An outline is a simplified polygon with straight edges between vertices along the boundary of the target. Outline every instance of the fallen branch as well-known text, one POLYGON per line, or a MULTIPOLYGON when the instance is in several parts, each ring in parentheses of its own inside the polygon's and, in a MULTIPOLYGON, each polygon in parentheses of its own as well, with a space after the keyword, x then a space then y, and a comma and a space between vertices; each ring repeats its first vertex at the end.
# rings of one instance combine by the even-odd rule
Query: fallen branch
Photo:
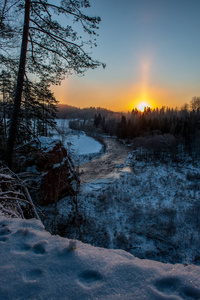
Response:
POLYGON ((0 196, 0 200, 8 200, 21 201, 27 204, 33 205, 30 203, 29 202, 29 201, 22 199, 14 197, 11 197, 7 196, 9 197, 4 197, 0 196))
MULTIPOLYGON (((20 179, 18 175, 16 174, 6 166, 4 166, 4 170, 7 170, 13 176, 2 174, 1 174, 4 179, 8 178, 10 180, 14 180, 14 178, 17 180, 18 184, 22 189, 24 192, 24 198, 27 198, 27 200, 17 198, 13 197, 2 197, 2 195, 0 196, 0 200, 8 200, 21 201, 28 204, 32 207, 32 211, 34 214, 35 218, 40 220, 40 218, 37 212, 34 204, 26 186, 24 186, 24 182, 20 179)), ((19 192, 17 192, 13 191, 14 194, 19 192)), ((23 217, 23 211, 22 213, 22 219, 23 217)), ((10 181, 6 181, 7 183, 10 181)), ((9 190, 8 193, 10 192, 9 190)), ((13 184, 12 185, 13 187, 13 184)), ((21 211, 20 212, 21 214, 21 211)))
POLYGON ((19 218, 19 216, 13 212, 7 209, 5 209, 0 203, 0 209, 4 212, 14 216, 17 218, 19 218))
POLYGON ((6 192, 0 192, 0 196, 5 195, 13 194, 17 196, 19 196, 26 197, 24 195, 18 192, 12 191, 8 191, 6 192))
POLYGON ((0 173, 0 178, 6 179, 9 180, 14 180, 13 177, 12 177, 9 175, 0 173))

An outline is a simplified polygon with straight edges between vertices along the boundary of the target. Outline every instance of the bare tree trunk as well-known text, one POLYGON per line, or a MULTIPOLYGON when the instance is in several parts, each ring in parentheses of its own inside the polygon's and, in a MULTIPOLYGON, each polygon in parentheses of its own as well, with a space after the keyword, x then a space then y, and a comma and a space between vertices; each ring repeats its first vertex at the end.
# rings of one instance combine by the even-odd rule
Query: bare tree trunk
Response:
POLYGON ((18 127, 18 121, 21 103, 24 79, 26 62, 26 58, 28 43, 29 26, 30 18, 30 14, 31 0, 25 0, 25 6, 24 23, 22 41, 21 48, 20 61, 19 65, 17 82, 14 101, 13 114, 11 120, 9 131, 9 134, 5 156, 5 160, 6 164, 10 167, 12 167, 12 163, 14 148, 14 146, 16 139, 18 127))

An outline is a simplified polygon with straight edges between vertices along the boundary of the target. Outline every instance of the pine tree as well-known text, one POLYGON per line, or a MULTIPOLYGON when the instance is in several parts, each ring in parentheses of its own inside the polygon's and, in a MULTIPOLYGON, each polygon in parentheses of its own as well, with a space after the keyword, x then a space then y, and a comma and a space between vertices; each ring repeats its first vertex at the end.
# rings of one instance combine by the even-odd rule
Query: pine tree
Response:
POLYGON ((98 61, 93 60, 87 53, 84 47, 87 45, 96 47, 95 36, 101 18, 88 16, 82 11, 91 5, 88 0, 59 0, 55 3, 49 0, 21 0, 14 2, 11 0, 6 0, 0 7, 0 15, 2 16, 0 20, 0 37, 3 42, 0 41, 0 49, 9 48, 8 55, 0 53, 0 58, 1 62, 9 61, 9 57, 13 54, 13 48, 4 43, 10 33, 10 40, 15 39, 17 34, 21 34, 22 43, 20 49, 20 55, 17 79, 12 116, 10 125, 9 134, 5 156, 6 163, 11 167, 15 141, 17 136, 18 127, 18 123, 22 101, 25 74, 33 73, 42 80, 44 79, 48 83, 58 84, 63 79, 65 74, 70 74, 74 72, 78 74, 82 74, 89 68, 93 69, 103 64, 98 61), (73 23, 79 23, 82 27, 84 37, 87 33, 91 38, 86 42, 73 28, 73 23), (20 27, 16 31, 17 25, 11 26, 15 24, 14 13, 24 17, 23 28, 23 32, 20 27), (61 24, 59 15, 66 17, 68 22, 67 27, 61 24))

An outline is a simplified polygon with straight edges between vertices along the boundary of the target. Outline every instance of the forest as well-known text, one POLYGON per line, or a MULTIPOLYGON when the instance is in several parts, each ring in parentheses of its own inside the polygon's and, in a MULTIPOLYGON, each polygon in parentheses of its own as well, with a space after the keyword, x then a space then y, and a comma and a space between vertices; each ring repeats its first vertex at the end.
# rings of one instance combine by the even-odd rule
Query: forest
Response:
POLYGON ((174 158, 178 159, 178 154, 182 155, 183 153, 193 157, 193 159, 199 160, 200 156, 199 142, 200 142, 200 97, 193 97, 190 103, 190 105, 186 104, 180 109, 175 109, 166 107, 150 109, 150 107, 146 107, 143 112, 133 108, 132 112, 124 113, 113 113, 105 114, 103 110, 99 112, 95 112, 94 118, 92 120, 82 115, 83 120, 74 120, 70 121, 70 127, 73 129, 79 129, 86 130, 90 134, 107 134, 111 136, 115 136, 120 139, 126 141, 126 143, 133 142, 137 147, 141 146, 149 150, 151 154, 159 156, 159 153, 170 152, 174 158), (160 144, 161 138, 164 142, 160 144))
MULTIPOLYGON (((174 159, 178 160, 179 154, 181 158, 183 153, 189 155, 195 160, 200 160, 200 151, 199 147, 200 139, 200 97, 193 97, 189 105, 185 104, 181 109, 176 109, 165 107, 152 109, 146 106, 143 113, 136 108, 127 113, 113 111, 101 108, 92 107, 83 109, 67 105, 63 105, 58 103, 50 89, 42 83, 35 85, 28 83, 24 91, 22 105, 20 112, 20 117, 17 141, 18 146, 22 141, 25 143, 35 136, 50 136, 52 131, 56 125, 55 118, 70 119, 69 125, 72 130, 84 130, 88 135, 97 136, 104 135, 115 136, 127 143, 134 141, 135 147, 142 147, 148 150, 151 155, 156 155, 157 159, 161 153, 170 152, 174 159), (160 143, 161 135, 164 142, 160 143)), ((0 104, 0 111, 1 117, 0 121, 1 147, 2 151, 5 148, 9 123, 9 119, 11 116, 13 103, 9 97, 12 92, 12 82, 6 78, 4 73, 0 78, 2 96, 0 104)))
MULTIPOLYGON (((55 127, 55 119, 57 115, 57 104, 58 102, 53 94, 50 89, 50 84, 45 83, 45 81, 34 83, 29 80, 25 80, 25 87, 22 96, 22 102, 19 115, 19 122, 18 120, 19 127, 17 132, 17 136, 16 143, 18 145, 25 143, 35 136, 37 135, 48 136, 51 129, 55 127)), ((15 78, 13 73, 13 78, 10 73, 2 72, 0 78, 0 90, 1 94, 0 111, 1 117, 0 121, 1 131, 1 141, 2 153, 5 148, 8 134, 9 130, 10 121, 12 117, 14 101, 13 100, 13 96, 15 88, 15 78)))

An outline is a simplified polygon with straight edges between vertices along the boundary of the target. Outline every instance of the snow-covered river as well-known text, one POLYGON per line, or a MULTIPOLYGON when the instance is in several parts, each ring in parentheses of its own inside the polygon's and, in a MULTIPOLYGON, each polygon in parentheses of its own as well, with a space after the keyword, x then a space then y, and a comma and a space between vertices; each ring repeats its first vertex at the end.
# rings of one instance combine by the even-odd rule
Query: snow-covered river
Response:
POLYGON ((94 181, 95 180, 110 179, 114 179, 118 178, 122 172, 131 172, 130 168, 126 161, 128 154, 128 149, 117 140, 117 139, 109 137, 104 137, 103 140, 104 144, 106 147, 106 151, 104 154, 104 146, 93 138, 88 136, 83 132, 76 131, 69 129, 69 120, 57 120, 57 126, 60 131, 62 131, 62 134, 55 133, 54 138, 60 138, 67 149, 70 151, 76 165, 80 166, 79 170, 81 174, 81 183, 94 181))
POLYGON ((106 146, 106 153, 103 155, 97 158, 87 162, 84 164, 80 166, 81 178, 81 182, 89 182, 95 180, 115 178, 117 178, 120 176, 121 172, 131 172, 131 170, 128 164, 126 164, 126 160, 128 155, 128 151, 126 147, 123 145, 117 140, 116 139, 107 137, 108 138, 104 138, 104 143, 106 146))
POLYGON ((75 165, 79 165, 87 161, 104 153, 104 149, 103 145, 91 137, 87 136, 84 131, 75 131, 70 129, 69 126, 69 120, 56 119, 57 124, 57 128, 58 129, 51 133, 53 133, 53 138, 55 139, 59 139, 61 140, 63 144, 70 154, 75 164, 75 165))

